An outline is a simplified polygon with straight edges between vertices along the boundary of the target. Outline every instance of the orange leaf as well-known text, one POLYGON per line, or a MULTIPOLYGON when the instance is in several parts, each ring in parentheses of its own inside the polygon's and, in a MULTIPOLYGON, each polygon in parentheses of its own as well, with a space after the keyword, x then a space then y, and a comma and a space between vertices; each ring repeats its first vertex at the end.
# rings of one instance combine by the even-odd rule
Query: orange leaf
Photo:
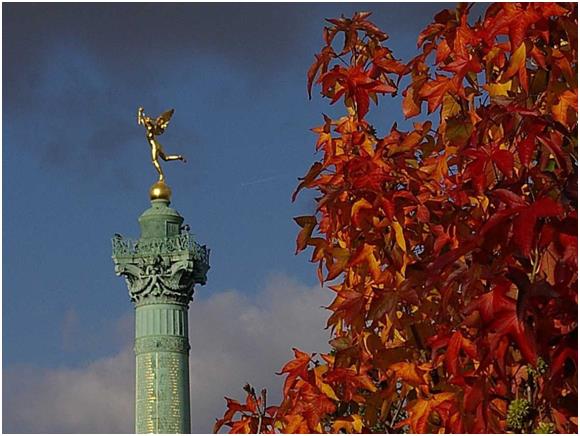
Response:
POLYGON ((365 243, 362 248, 358 250, 350 261, 350 265, 354 266, 366 261, 366 262, 374 280, 378 280, 381 274, 379 263, 375 256, 374 251, 374 246, 365 243))
POLYGON ((426 384, 425 372, 419 369, 416 363, 406 362, 397 362, 388 368, 395 372, 397 378, 401 379, 410 385, 417 386, 421 385, 426 384))
POLYGON ((303 379, 307 379, 308 367, 310 362, 311 356, 295 348, 293 348, 295 359, 287 363, 278 374, 279 375, 286 373, 288 374, 284 384, 284 395, 287 395, 288 391, 291 387, 295 380, 299 377, 303 379))
POLYGON ((406 252, 406 244, 402 228, 398 221, 394 220, 391 224, 392 227, 395 232, 395 237, 397 244, 402 250, 404 252, 406 252))
POLYGON ((343 272, 347 265, 350 257, 350 253, 348 249, 336 247, 331 250, 331 253, 334 261, 330 264, 328 274, 326 278, 327 281, 333 280, 335 278, 343 272))
POLYGON ((339 433, 343 432, 348 433, 361 433, 363 428, 363 422, 361 416, 356 414, 343 418, 338 418, 332 425, 332 429, 334 433, 339 433))
POLYGON ((447 401, 453 401, 455 398, 455 394, 450 392, 444 392, 434 395, 428 399, 418 398, 408 409, 409 417, 396 424, 396 428, 400 428, 405 425, 409 425, 412 433, 428 433, 428 420, 431 413, 436 407, 447 401))
POLYGON ((441 104, 445 95, 449 90, 451 85, 451 79, 447 77, 438 75, 435 80, 430 81, 425 83, 421 89, 420 88, 419 96, 428 100, 428 112, 431 113, 441 104))
POLYGON ((522 69, 525 69, 526 55, 526 50, 525 43, 522 43, 518 48, 512 55, 510 59, 510 63, 506 71, 502 75, 501 82, 506 82, 516 74, 522 69))
POLYGON ((554 119, 563 125, 570 128, 577 122, 578 100, 578 92, 576 87, 574 90, 567 90, 560 94, 557 103, 552 106, 551 111, 554 119), (569 109, 574 109, 569 113, 569 109))
POLYGON ((363 211, 373 208, 372 204, 368 202, 365 198, 361 198, 352 206, 351 215, 353 222, 357 227, 361 227, 363 211))
POLYGON ((286 422, 286 425, 283 432, 290 434, 299 433, 309 433, 309 429, 305 420, 301 415, 294 414, 292 415, 286 415, 284 418, 286 422))
POLYGON ((312 216, 301 216, 299 217, 295 217, 294 220, 302 229, 299 233, 297 238, 296 247, 296 254, 305 249, 311 237, 313 230, 317 224, 316 217, 312 216))
POLYGON ((324 167, 320 162, 315 162, 312 166, 304 178, 300 178, 302 181, 292 195, 292 201, 295 201, 296 197, 300 190, 306 187, 311 187, 311 185, 321 172, 324 167))
POLYGON ((414 88, 410 86, 403 93, 403 103, 402 107, 405 118, 410 118, 419 114, 420 114, 421 110, 420 105, 421 105, 420 101, 417 97, 414 88))

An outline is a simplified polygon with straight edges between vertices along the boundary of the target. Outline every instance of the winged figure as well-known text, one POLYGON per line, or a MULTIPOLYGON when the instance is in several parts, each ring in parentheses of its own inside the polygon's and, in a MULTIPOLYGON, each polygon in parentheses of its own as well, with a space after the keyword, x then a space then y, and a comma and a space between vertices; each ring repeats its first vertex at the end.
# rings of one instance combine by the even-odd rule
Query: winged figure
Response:
POLYGON ((159 163, 159 158, 165 161, 179 160, 185 162, 187 160, 181 155, 170 155, 166 154, 161 144, 157 141, 156 137, 164 133, 175 110, 171 109, 154 118, 146 116, 142 107, 141 106, 138 110, 137 120, 139 125, 143 125, 146 130, 146 137, 151 149, 151 156, 152 162, 159 175, 159 181, 164 181, 164 175, 161 167, 159 163))

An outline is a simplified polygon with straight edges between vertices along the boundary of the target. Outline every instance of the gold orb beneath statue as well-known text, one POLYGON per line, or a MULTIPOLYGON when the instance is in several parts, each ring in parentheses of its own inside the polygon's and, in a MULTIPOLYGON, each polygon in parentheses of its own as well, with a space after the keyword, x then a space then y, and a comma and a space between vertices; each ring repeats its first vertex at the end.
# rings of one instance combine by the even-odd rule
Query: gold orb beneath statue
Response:
POLYGON ((162 181, 158 181, 152 185, 149 191, 150 199, 153 200, 159 200, 161 199, 170 201, 171 195, 171 190, 169 186, 162 181))

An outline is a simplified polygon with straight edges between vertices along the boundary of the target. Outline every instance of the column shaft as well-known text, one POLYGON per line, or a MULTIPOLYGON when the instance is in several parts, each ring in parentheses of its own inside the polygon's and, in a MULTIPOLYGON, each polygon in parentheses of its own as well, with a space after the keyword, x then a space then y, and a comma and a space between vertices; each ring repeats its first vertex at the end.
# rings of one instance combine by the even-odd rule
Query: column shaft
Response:
POLYGON ((136 398, 135 425, 136 433, 190 433, 189 369, 188 360, 189 349, 188 332, 187 306, 178 304, 165 304, 140 305, 136 307, 136 333, 135 337, 136 371, 136 398))

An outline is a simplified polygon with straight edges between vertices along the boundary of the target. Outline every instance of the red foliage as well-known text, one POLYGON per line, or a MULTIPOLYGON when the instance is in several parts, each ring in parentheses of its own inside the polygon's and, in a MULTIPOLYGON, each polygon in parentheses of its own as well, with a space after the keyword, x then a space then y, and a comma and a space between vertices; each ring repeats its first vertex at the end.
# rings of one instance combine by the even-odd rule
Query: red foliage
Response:
MULTIPOLYGON (((418 37, 419 55, 404 65, 383 44, 388 37, 362 13, 332 21, 325 31, 325 44, 308 73, 308 89, 320 84, 322 95, 334 103, 342 99, 347 111, 341 119, 326 119, 314 132, 318 134, 316 148, 324 153, 297 186, 319 191, 317 216, 295 218, 301 229, 297 242, 297 252, 311 246, 321 282, 329 282, 336 296, 329 308, 332 353, 322 355, 322 365, 301 351, 281 371, 286 374, 283 401, 263 429, 284 432, 505 432, 509 430, 530 432, 546 425, 559 432, 577 432, 577 22, 577 4, 493 4, 474 25, 468 23, 469 6, 440 12, 418 37), (402 114, 409 119, 427 111, 436 122, 418 120, 408 133, 394 127, 382 138, 364 117, 380 94, 396 93, 399 84, 404 82, 402 114), (343 49, 338 54, 332 46, 338 34, 345 35, 343 49), (527 402, 520 421, 513 412, 523 399, 527 402)), ((229 400, 224 421, 233 430, 255 431, 245 414, 252 409, 229 400), (231 419, 240 410, 242 420, 231 419)))

